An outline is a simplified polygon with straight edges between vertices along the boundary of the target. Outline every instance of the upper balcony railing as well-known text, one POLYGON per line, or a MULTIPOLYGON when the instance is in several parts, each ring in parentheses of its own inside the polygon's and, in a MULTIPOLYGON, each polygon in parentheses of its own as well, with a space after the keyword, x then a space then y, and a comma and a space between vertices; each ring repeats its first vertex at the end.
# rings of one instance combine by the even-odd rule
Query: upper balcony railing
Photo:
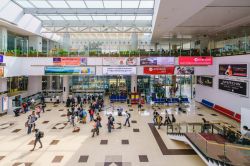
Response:
POLYGON ((221 122, 216 123, 178 123, 171 125, 167 125, 167 133, 177 135, 184 135, 201 153, 206 159, 210 160, 214 160, 224 164, 231 165, 240 166, 245 165, 249 165, 250 153, 250 138, 242 136, 240 132, 234 127, 228 124, 221 122))
POLYGON ((66 51, 62 49, 58 50, 59 49, 54 49, 47 52, 29 51, 24 51, 16 49, 17 50, 9 50, 5 52, 1 51, 0 50, 0 54, 3 54, 7 56, 26 57, 77 57, 75 56, 84 57, 134 57, 155 56, 165 56, 163 57, 170 56, 174 57, 183 56, 211 56, 215 57, 226 56, 239 55, 250 54, 250 49, 248 50, 230 50, 218 49, 204 50, 202 51, 198 49, 183 50, 183 49, 174 50, 168 51, 170 50, 152 51, 139 50, 135 51, 124 51, 110 52, 108 53, 100 51, 78 51, 80 50, 74 51, 66 51))

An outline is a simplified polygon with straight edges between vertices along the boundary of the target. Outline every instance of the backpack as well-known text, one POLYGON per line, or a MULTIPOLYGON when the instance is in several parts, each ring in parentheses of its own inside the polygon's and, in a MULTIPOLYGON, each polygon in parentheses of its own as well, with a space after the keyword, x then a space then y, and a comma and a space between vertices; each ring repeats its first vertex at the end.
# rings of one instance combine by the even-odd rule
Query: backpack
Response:
POLYGON ((172 121, 172 123, 176 122, 176 120, 173 116, 172 121))
POLYGON ((128 114, 128 118, 132 117, 131 116, 131 114, 130 113, 126 113, 128 114))
POLYGON ((39 132, 39 138, 43 138, 44 136, 44 132, 40 131, 39 132))

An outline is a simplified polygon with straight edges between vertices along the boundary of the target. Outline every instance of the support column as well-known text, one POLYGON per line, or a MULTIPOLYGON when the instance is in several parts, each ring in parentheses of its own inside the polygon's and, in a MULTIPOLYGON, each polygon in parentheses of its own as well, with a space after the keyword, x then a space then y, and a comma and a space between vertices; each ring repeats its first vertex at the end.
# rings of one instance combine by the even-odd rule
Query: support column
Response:
POLYGON ((138 34, 136 33, 132 33, 131 38, 131 50, 133 51, 134 50, 138 50, 138 34))
POLYGON ((37 51, 38 52, 42 52, 42 37, 38 36, 29 36, 29 50, 32 49, 37 51))
POLYGON ((67 51, 71 50, 70 49, 70 45, 71 43, 70 38, 70 34, 69 33, 65 33, 64 32, 63 37, 62 41, 63 39, 62 44, 62 48, 67 51))
POLYGON ((63 102, 67 102, 66 101, 69 95, 69 76, 64 76, 63 79, 63 102))
POLYGON ((136 93, 137 91, 137 75, 132 75, 131 78, 131 93, 136 93))
POLYGON ((28 79, 28 93, 29 95, 33 95, 34 94, 42 91, 42 76, 29 76, 28 79))
POLYGON ((7 29, 3 27, 0 27, 0 51, 2 52, 6 52, 7 50, 7 35, 8 37, 7 33, 7 29))
POLYGON ((46 89, 48 90, 52 90, 52 76, 47 76, 46 80, 47 78, 47 85, 46 89))
POLYGON ((56 80, 55 78, 56 84, 56 90, 60 90, 60 80, 61 82, 60 76, 56 76, 56 80))

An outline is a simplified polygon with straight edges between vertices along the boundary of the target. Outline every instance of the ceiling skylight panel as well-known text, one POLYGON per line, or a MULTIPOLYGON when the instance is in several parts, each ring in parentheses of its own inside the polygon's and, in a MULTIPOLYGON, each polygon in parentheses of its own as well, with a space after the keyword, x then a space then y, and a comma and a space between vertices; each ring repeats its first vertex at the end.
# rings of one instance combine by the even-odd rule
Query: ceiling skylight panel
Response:
POLYGON ((60 16, 54 15, 56 16, 47 16, 52 20, 65 20, 60 16))
POLYGON ((154 0, 142 0, 140 3, 139 8, 153 8, 154 6, 154 0))
POLYGON ((51 20, 46 16, 36 16, 41 20, 51 20))
POLYGON ((106 16, 92 16, 93 18, 93 20, 106 20, 106 16))
POLYGON ((75 16, 64 16, 62 17, 66 20, 77 20, 79 19, 75 16))
POLYGON ((40 0, 30 0, 31 3, 34 4, 35 7, 40 8, 51 8, 51 6, 46 2, 48 1, 40 0))
POLYGON ((152 20, 152 16, 136 16, 136 20, 152 20))
POLYGON ((107 20, 121 20, 121 16, 107 16, 107 20))
POLYGON ((92 20, 92 17, 91 16, 87 16, 79 15, 77 16, 79 20, 92 20))
POLYGON ((121 0, 114 1, 114 0, 113 1, 109 0, 102 1, 104 2, 104 7, 107 8, 121 8, 121 0))
POLYGON ((85 0, 85 2, 88 8, 104 8, 102 0, 97 1, 89 0, 85 0))
POLYGON ((86 6, 83 0, 79 1, 79 0, 78 1, 72 0, 67 0, 67 4, 72 8, 86 8, 86 6))
POLYGON ((23 1, 18 0, 20 1, 14 1, 23 7, 24 8, 34 8, 34 6, 26 0, 21 0, 23 1))
POLYGON ((135 20, 135 16, 122 16, 122 20, 135 20))
POLYGON ((123 0, 122 3, 122 8, 138 8, 139 4, 140 1, 138 0, 129 1, 123 0))
POLYGON ((55 8, 68 8, 69 7, 66 3, 65 1, 49 1, 50 4, 55 8))

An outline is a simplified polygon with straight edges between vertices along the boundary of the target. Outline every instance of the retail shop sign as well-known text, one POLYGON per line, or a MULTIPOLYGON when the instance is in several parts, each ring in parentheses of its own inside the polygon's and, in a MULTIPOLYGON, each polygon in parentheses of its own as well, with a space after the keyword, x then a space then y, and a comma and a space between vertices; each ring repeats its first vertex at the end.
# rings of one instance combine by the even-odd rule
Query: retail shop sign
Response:
POLYGON ((223 75, 231 77, 231 76, 240 77, 248 77, 248 71, 247 73, 248 67, 248 65, 246 64, 219 64, 219 75, 223 75))
POLYGON ((135 57, 103 57, 103 65, 106 66, 133 66, 137 65, 137 58, 135 57))
POLYGON ((161 74, 166 75, 173 75, 174 73, 175 67, 173 66, 169 66, 167 67, 144 67, 144 74, 155 75, 163 75, 161 74))
POLYGON ((141 57, 140 60, 140 65, 145 66, 157 65, 164 66, 173 65, 175 64, 175 60, 174 57, 141 57))
POLYGON ((4 67, 1 67, 0 65, 0 77, 4 77, 4 67))
POLYGON ((211 56, 180 56, 179 59, 179 65, 184 66, 203 66, 212 65, 213 63, 213 57, 211 56))
POLYGON ((103 67, 103 75, 136 75, 137 71, 136 73, 136 67, 103 67))
POLYGON ((190 66, 177 66, 176 65, 174 74, 179 75, 194 75, 194 67, 190 66))
POLYGON ((242 95, 240 96, 248 97, 248 92, 247 94, 248 88, 248 82, 241 81, 231 80, 219 79, 218 84, 219 82, 219 86, 218 86, 220 90, 222 90, 237 94, 242 95))
POLYGON ((0 55, 0 63, 3 63, 4 57, 3 55, 0 55))
POLYGON ((87 64, 87 58, 85 57, 54 57, 53 60, 53 65, 62 66, 78 66, 82 65, 86 66, 87 64))
POLYGON ((95 67, 66 67, 68 66, 64 67, 56 67, 48 66, 46 67, 45 68, 45 75, 95 75, 95 67))
POLYGON ((197 84, 210 87, 213 87, 213 77, 211 76, 197 76, 197 84))

